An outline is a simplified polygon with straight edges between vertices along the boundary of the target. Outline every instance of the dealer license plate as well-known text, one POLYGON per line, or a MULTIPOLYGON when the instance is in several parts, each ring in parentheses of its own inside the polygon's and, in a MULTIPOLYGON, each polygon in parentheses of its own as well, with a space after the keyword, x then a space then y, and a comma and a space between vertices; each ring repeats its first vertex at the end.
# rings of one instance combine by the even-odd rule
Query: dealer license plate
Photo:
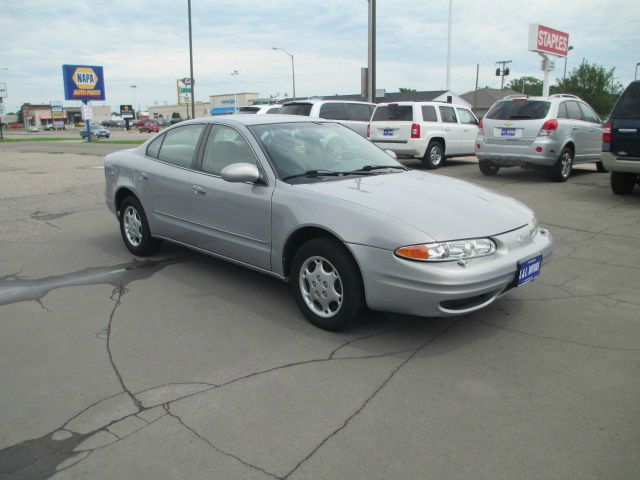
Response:
POLYGON ((384 129, 383 131, 383 135, 386 136, 392 136, 393 134, 393 129, 384 129))
POLYGON ((516 129, 514 128, 501 128, 501 136, 515 137, 516 133, 516 129))
POLYGON ((517 280, 517 286, 523 285, 533 280, 539 276, 542 262, 542 255, 533 258, 522 263, 518 263, 517 280))

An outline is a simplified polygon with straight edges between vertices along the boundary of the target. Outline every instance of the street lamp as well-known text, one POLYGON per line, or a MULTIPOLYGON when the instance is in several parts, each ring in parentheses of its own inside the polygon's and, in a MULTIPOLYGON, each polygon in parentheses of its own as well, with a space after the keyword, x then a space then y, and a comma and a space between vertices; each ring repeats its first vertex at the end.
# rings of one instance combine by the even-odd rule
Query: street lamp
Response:
POLYGON ((237 92, 236 79, 239 74, 240 73, 236 70, 234 70, 231 74, 234 78, 234 111, 237 112, 237 92))
POLYGON ((640 66, 640 62, 639 61, 636 65, 635 70, 634 80, 638 79, 637 78, 638 66, 640 66))
POLYGON ((276 47, 272 47, 273 50, 277 50, 281 51, 287 55, 291 58, 292 74, 292 85, 293 95, 293 99, 294 101, 296 97, 295 86, 295 74, 294 59, 294 55, 285 50, 281 48, 276 47))
POLYGON ((567 56, 564 57, 564 64, 563 83, 563 93, 567 92, 566 91, 566 76, 567 64, 568 52, 572 50, 573 50, 574 47, 570 45, 568 47, 567 56))
MULTIPOLYGON (((130 87, 132 90, 132 97, 133 99, 132 103, 135 109, 136 99, 136 94, 135 94, 137 86, 135 85, 130 85, 130 87)), ((138 110, 139 112, 139 107, 138 110)), ((137 118, 137 115, 136 116, 137 118)))

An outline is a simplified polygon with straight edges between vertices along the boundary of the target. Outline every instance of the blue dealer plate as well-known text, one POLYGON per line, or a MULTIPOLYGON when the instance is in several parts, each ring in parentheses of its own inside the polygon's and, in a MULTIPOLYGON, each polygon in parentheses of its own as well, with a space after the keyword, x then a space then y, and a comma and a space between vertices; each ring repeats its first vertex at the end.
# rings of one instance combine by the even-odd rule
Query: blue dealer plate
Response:
POLYGON ((385 136, 389 136, 393 135, 393 129, 384 129, 383 131, 383 135, 385 136))
POLYGON ((542 259, 542 255, 540 255, 524 262, 518 264, 517 279, 517 286, 520 286, 533 280, 539 276, 541 267, 542 259))
POLYGON ((501 136, 510 136, 514 137, 516 132, 516 129, 514 128, 501 128, 501 136))

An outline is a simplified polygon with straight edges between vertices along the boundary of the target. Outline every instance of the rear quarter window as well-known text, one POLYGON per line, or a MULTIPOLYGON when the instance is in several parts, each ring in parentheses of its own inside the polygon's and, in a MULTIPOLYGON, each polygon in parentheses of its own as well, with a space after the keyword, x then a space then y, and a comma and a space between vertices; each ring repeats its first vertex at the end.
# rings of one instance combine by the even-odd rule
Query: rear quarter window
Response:
POLYGON ((312 108, 312 104, 302 103, 297 104, 293 104, 287 105, 282 106, 278 112, 280 114, 294 115, 305 116, 309 116, 312 108))
POLYGON ((550 102, 545 101, 523 100, 498 101, 489 111, 486 116, 487 119, 505 120, 514 119, 542 119, 546 117, 550 107, 550 102))
POLYGON ((622 94, 615 106, 612 113, 611 118, 622 119, 640 119, 640 84, 635 84, 635 83, 628 86, 626 90, 622 94))
POLYGON ((158 156, 164 135, 160 135, 149 144, 146 151, 146 155, 153 158, 158 158, 158 156))
POLYGON ((373 114, 372 121, 413 121, 413 108, 409 105, 396 105, 392 104, 387 106, 378 106, 373 114))

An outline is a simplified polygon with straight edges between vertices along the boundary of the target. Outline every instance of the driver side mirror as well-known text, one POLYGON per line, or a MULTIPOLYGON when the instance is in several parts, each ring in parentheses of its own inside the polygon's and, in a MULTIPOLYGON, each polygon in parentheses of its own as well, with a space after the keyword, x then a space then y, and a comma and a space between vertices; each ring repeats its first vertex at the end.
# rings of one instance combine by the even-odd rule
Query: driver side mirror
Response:
POLYGON ((391 150, 383 150, 391 157, 397 160, 397 156, 395 152, 391 150))
POLYGON ((225 181, 235 183, 256 183, 260 177, 260 173, 256 165, 245 163, 236 163, 224 167, 221 172, 221 176, 225 181))

